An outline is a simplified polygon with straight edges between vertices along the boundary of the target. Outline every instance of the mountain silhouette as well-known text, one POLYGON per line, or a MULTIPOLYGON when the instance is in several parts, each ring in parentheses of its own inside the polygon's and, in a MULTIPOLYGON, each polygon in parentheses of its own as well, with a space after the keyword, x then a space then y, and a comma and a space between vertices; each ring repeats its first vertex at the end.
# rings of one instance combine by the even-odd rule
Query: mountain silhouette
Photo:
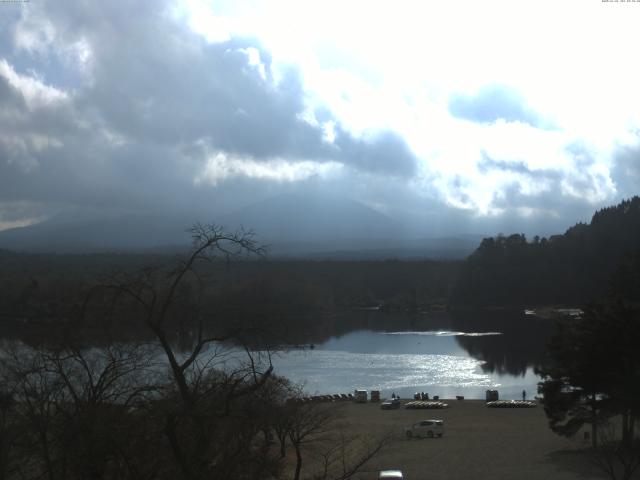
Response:
POLYGON ((286 194, 270 198, 248 206, 221 218, 221 224, 231 228, 241 226, 248 227, 259 233, 261 237, 277 241, 333 242, 346 240, 371 239, 385 240, 397 236, 403 227, 389 217, 356 201, 340 197, 317 195, 286 194))
POLYGON ((239 209, 234 212, 213 218, 192 214, 183 215, 167 214, 73 212, 53 217, 41 223, 0 232, 0 248, 29 252, 79 253, 109 251, 173 251, 187 248, 192 240, 187 229, 197 221, 222 225, 228 232, 241 228, 254 231, 258 243, 268 245, 271 254, 277 256, 345 259, 350 258, 370 259, 389 258, 462 258, 471 253, 482 237, 469 235, 441 238, 412 238, 406 235, 404 225, 388 216, 358 202, 345 198, 311 193, 307 195, 287 194, 270 198, 239 209))
POLYGON ((254 230, 259 241, 282 244, 316 244, 326 249, 355 245, 361 240, 370 243, 374 239, 379 240, 378 245, 384 245, 384 240, 398 234, 400 226, 388 217, 355 201, 327 196, 280 195, 248 206, 226 215, 211 219, 175 215, 128 213, 89 213, 80 211, 59 215, 37 224, 7 230, 0 232, 0 248, 27 251, 47 251, 64 252, 158 248, 170 246, 188 246, 191 238, 186 230, 196 221, 211 222, 224 226, 228 231, 242 228, 254 230))
POLYGON ((192 224, 187 219, 171 216, 134 214, 129 213, 116 215, 96 216, 89 218, 83 215, 76 219, 72 215, 56 216, 37 224, 6 230, 0 232, 0 248, 30 252, 56 252, 61 253, 148 249, 172 246, 189 246, 190 237, 186 230, 192 224))

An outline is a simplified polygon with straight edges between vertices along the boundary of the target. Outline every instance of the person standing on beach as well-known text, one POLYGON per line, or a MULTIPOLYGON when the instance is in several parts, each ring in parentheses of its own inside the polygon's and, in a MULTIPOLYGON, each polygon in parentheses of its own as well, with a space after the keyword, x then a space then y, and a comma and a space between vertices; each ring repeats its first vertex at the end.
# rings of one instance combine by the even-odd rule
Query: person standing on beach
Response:
POLYGON ((522 400, 525 401, 526 397, 526 392, 524 389, 522 392, 522 400))

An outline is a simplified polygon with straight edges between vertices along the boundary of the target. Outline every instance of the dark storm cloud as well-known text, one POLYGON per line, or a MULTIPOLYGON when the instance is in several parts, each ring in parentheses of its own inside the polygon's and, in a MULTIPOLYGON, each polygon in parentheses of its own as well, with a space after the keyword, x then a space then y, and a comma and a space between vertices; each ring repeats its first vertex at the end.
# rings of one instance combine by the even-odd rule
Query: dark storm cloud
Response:
POLYGON ((94 56, 91 87, 82 90, 77 103, 85 109, 96 112, 110 129, 137 141, 169 144, 186 143, 203 138, 209 139, 216 147, 230 152, 251 155, 259 158, 273 156, 303 156, 318 157, 325 152, 321 131, 298 119, 297 115, 303 110, 303 93, 298 74, 292 70, 277 85, 270 76, 270 59, 255 41, 235 40, 219 44, 209 44, 182 25, 158 13, 163 9, 156 3, 138 3, 132 12, 129 4, 110 3, 107 7, 84 3, 76 8, 57 9, 53 14, 54 24, 63 27, 69 42, 82 38, 88 39, 94 56), (267 78, 263 79, 256 68, 249 65, 247 53, 242 50, 250 47, 260 50, 267 78))
MULTIPOLYGON (((77 2, 61 4, 31 2, 24 10, 29 28, 37 28, 42 22, 50 22, 55 29, 54 42, 32 52, 4 46, 1 51, 8 64, 24 77, 34 70, 44 83, 64 90, 72 86, 68 98, 27 106, 20 92, 0 76, 0 201, 28 201, 67 204, 151 206, 159 208, 209 202, 217 196, 212 190, 193 185, 210 152, 223 151, 259 161, 280 158, 293 162, 302 160, 337 161, 361 171, 406 176, 415 172, 416 159, 400 136, 387 131, 361 140, 337 126, 336 144, 324 140, 322 127, 300 119, 305 109, 305 95, 299 73, 292 67, 276 80, 272 76, 270 55, 253 39, 238 39, 211 45, 167 13, 167 2, 77 2), (84 41, 92 53, 84 66, 74 57, 84 41), (259 53, 263 67, 249 64, 249 48, 259 53)), ((323 120, 336 120, 325 112, 323 120)))
POLYGON ((474 95, 452 94, 449 99, 448 109, 453 116, 479 123, 493 123, 500 120, 525 123, 538 128, 548 128, 543 119, 534 111, 528 107, 525 98, 518 92, 508 87, 500 85, 490 85, 482 88, 474 95))
POLYGON ((336 135, 335 144, 340 150, 339 158, 346 163, 363 170, 370 170, 376 172, 396 174, 403 176, 411 176, 416 170, 416 159, 403 139, 398 135, 392 132, 383 132, 370 139, 357 139, 342 130, 336 135))

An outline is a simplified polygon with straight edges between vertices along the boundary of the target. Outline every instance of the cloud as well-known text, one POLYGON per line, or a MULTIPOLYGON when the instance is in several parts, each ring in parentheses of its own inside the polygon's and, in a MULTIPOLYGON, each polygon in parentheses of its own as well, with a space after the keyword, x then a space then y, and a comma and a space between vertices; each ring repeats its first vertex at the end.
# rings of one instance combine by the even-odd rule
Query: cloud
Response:
POLYGON ((335 144, 341 152, 338 158, 342 159, 348 164, 358 169, 389 174, 397 174, 403 176, 411 176, 417 172, 417 160, 403 139, 398 134, 391 132, 382 132, 366 138, 354 138, 342 129, 336 136, 335 144))
POLYGON ((640 135, 636 144, 619 148, 615 153, 611 172, 611 176, 616 187, 619 198, 627 198, 636 195, 640 195, 640 135))
POLYGON ((508 172, 528 177, 533 180, 556 180, 560 177, 560 173, 558 171, 551 169, 531 169, 525 162, 520 160, 514 161, 498 160, 494 159, 484 152, 483 151, 481 160, 478 162, 477 167, 480 173, 486 174, 492 171, 497 171, 508 172))
POLYGON ((352 135, 327 111, 318 118, 305 118, 308 108, 300 74, 293 66, 274 75, 270 56, 254 38, 235 38, 212 44, 188 28, 172 12, 170 2, 139 3, 132 5, 113 2, 102 5, 78 2, 64 7, 47 3, 31 3, 22 10, 22 16, 13 26, 12 47, 1 49, 0 67, 0 201, 32 201, 42 204, 149 207, 162 208, 168 205, 184 207, 216 197, 214 186, 233 177, 244 176, 265 181, 298 180, 342 166, 358 171, 404 176, 414 172, 417 160, 401 136, 388 131, 368 132, 365 138, 352 135), (204 176, 217 181, 193 185, 204 176), (327 135, 327 123, 334 125, 335 136, 327 135))
POLYGON ((560 187, 560 181, 554 181, 549 189, 535 194, 527 193, 517 181, 495 193, 492 206, 501 213, 492 217, 486 223, 493 233, 501 232, 503 233, 522 232, 530 236, 535 235, 546 236, 563 232, 569 227, 578 222, 589 222, 596 209, 606 206, 607 202, 597 202, 593 204, 585 201, 581 197, 565 195, 560 187))
MULTIPOLYGON (((175 9, 183 4, 168 0, 154 2, 70 2, 63 6, 50 2, 30 2, 0 19, 0 207, 18 212, 12 222, 71 206, 148 210, 226 211, 278 193, 317 188, 356 198, 379 210, 412 223, 415 231, 479 231, 489 233, 498 215, 505 219, 564 218, 581 213, 576 201, 590 211, 620 192, 637 192, 637 150, 618 155, 610 178, 606 161, 594 149, 569 147, 578 135, 555 129, 532 105, 554 112, 546 95, 525 98, 519 91, 530 93, 536 88, 515 82, 520 91, 484 76, 459 82, 443 66, 451 63, 448 50, 423 52, 446 63, 408 62, 396 54, 404 47, 394 35, 382 36, 369 25, 377 43, 359 40, 365 57, 345 51, 345 58, 364 62, 354 69, 351 61, 283 63, 281 54, 267 50, 268 37, 250 37, 254 24, 240 35, 233 31, 203 35, 210 25, 204 22, 196 32, 175 9), (391 61, 388 72, 373 68, 379 54, 391 61), (487 85, 469 95, 450 91, 471 91, 479 85, 487 85), (440 81, 429 81, 431 75, 444 75, 440 81), (358 72, 373 69, 369 76, 358 72)), ((404 46, 422 58, 410 45, 423 45, 407 38, 404 46)), ((275 45, 292 45, 285 33, 275 45)), ((345 21, 345 30, 353 38, 353 24, 345 21)), ((325 47, 326 57, 343 46, 325 47)), ((460 50, 466 51, 468 41, 460 42, 460 50)))
POLYGON ((475 95, 469 95, 454 93, 450 96, 448 106, 450 112, 455 117, 479 123, 493 123, 499 120, 504 120, 508 122, 521 122, 539 128, 549 128, 549 126, 541 116, 527 105, 526 99, 517 91, 507 86, 493 84, 482 87, 475 95))
POLYGON ((196 184, 204 183, 215 186, 229 178, 244 177, 268 180, 276 182, 296 182, 316 176, 326 176, 340 169, 342 165, 336 162, 326 162, 322 163, 310 161, 288 162, 281 160, 275 160, 264 162, 260 162, 250 159, 229 156, 223 153, 218 153, 214 156, 210 157, 202 174, 195 179, 196 184))
POLYGON ((8 109, 14 110, 18 108, 21 109, 25 108, 26 106, 23 99, 19 93, 13 88, 8 79, 1 75, 0 76, 0 101, 3 106, 8 109))
POLYGON ((495 226, 492 230, 506 232, 517 231, 540 234, 548 234, 561 232, 574 223, 580 221, 588 221, 595 210, 612 203, 615 193, 615 187, 605 164, 597 159, 588 147, 580 143, 573 143, 564 148, 564 161, 554 166, 538 167, 534 168, 526 161, 518 159, 505 159, 495 158, 483 152, 477 167, 482 177, 493 178, 497 186, 493 191, 489 200, 487 209, 489 213, 486 224, 495 226))
POLYGON ((42 215, 42 206, 29 202, 0 202, 0 231, 11 228, 22 227, 36 223, 44 219, 42 215))

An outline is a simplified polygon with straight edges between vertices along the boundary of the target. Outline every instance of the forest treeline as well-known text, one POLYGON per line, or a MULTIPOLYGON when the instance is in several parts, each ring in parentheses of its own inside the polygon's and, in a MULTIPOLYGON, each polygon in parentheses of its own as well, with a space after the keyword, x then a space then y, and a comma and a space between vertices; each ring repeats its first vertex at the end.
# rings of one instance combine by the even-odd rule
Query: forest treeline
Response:
POLYGON ((635 196, 616 205, 597 211, 589 224, 580 223, 570 228, 562 235, 554 235, 548 238, 535 237, 528 241, 524 234, 502 235, 484 239, 476 250, 467 260, 462 268, 451 298, 451 304, 462 306, 523 306, 546 305, 581 305, 606 293, 610 276, 622 264, 629 263, 629 256, 640 247, 640 197, 635 196))
MULTIPOLYGON (((221 260, 197 266, 201 277, 208 282, 203 290, 187 281, 185 287, 185 295, 198 293, 216 314, 215 325, 248 321, 274 325, 293 336, 297 329, 310 330, 305 319, 313 317, 314 326, 321 317, 345 310, 379 308, 390 311, 418 311, 444 308, 461 266, 461 261, 330 261, 272 260, 267 257, 262 259, 237 259, 230 264, 221 260)), ((0 335, 24 338, 25 334, 37 334, 41 330, 51 336, 51 325, 62 327, 77 318, 88 293, 94 286, 110 282, 113 277, 124 274, 134 276, 145 270, 157 269, 172 263, 177 257, 166 255, 118 254, 60 255, 28 254, 0 251, 0 335)), ((122 331, 135 325, 123 311, 118 318, 122 331)))
MULTIPOLYGON (((415 312, 440 310, 448 306, 461 307, 561 305, 579 305, 606 293, 608 279, 616 267, 624 263, 627 254, 640 246, 640 197, 634 197, 619 204, 596 212, 589 224, 577 224, 564 234, 528 240, 523 234, 486 238, 466 261, 422 260, 352 261, 273 260, 268 258, 234 261, 231 265, 221 260, 199 267, 204 277, 216 279, 204 292, 219 313, 217 321, 257 318, 277 323, 288 329, 297 325, 305 315, 315 315, 361 308, 379 308, 389 311, 415 312)), ((134 275, 143 270, 157 268, 174 262, 177 256, 154 254, 26 254, 0 250, 0 335, 19 335, 22 329, 33 330, 35 326, 62 325, 77 317, 87 292, 94 286, 122 273, 134 275)))

